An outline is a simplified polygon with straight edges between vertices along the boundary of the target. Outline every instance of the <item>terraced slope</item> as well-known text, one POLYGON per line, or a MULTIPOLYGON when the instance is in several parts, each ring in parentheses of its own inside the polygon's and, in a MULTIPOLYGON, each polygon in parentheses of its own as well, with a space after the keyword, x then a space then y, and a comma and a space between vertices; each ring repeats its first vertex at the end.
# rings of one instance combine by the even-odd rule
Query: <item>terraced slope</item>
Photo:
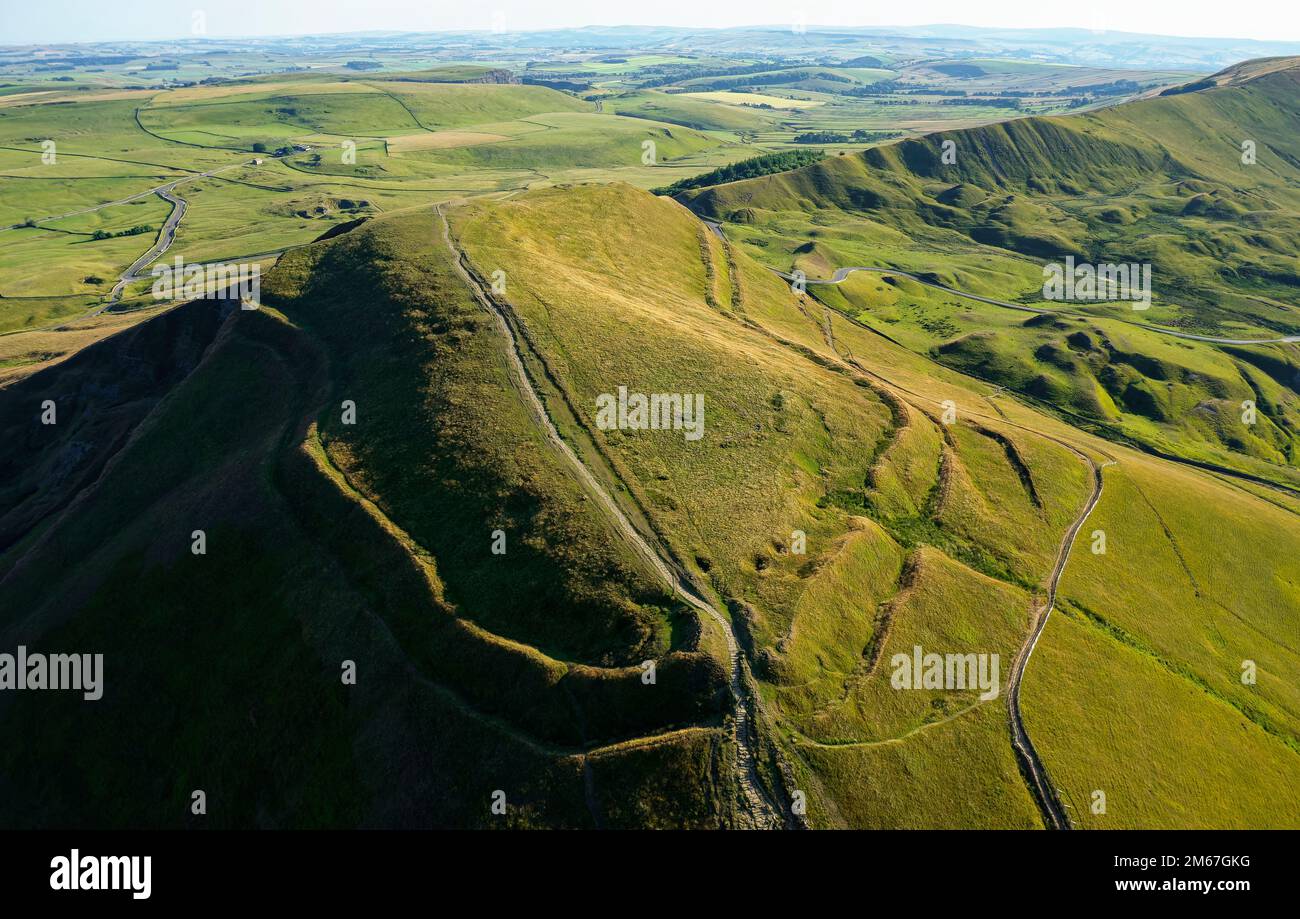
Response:
POLYGON ((448 210, 449 235, 433 210, 378 220, 286 255, 265 284, 262 311, 192 305, 0 392, 1 468, 33 470, 3 497, 0 646, 105 649, 107 690, 94 713, 56 693, 1 699, 0 728, 39 740, 0 752, 0 817, 12 824, 183 825, 192 788, 209 791, 209 825, 393 825, 1042 827, 1063 809, 1071 826, 1300 825, 1300 660, 1294 652, 1300 502, 1262 486, 1153 458, 1107 441, 901 345, 792 288, 678 204, 620 184, 552 189, 448 210), (701 396, 703 429, 602 424, 597 400, 620 390, 701 396), (998 656, 995 688, 902 687, 898 660, 925 653, 998 656), (143 355, 174 370, 109 386, 143 355), (60 405, 60 424, 37 427, 33 409, 46 397, 60 405), (1106 791, 1106 814, 1084 814, 1094 790, 1106 791), (1255 684, 1239 682, 1243 657, 1259 666, 1255 684), (206 531, 207 554, 191 554, 194 529, 206 531), (356 685, 339 681, 343 660, 357 664, 356 685), (507 814, 490 812, 494 791, 505 791, 507 814))
POLYGON ((191 788, 205 788, 215 825, 729 825, 739 802, 725 730, 728 678, 693 610, 675 600, 616 539, 543 444, 507 371, 504 348, 440 246, 432 214, 314 246, 280 266, 260 312, 234 311, 216 330, 210 303, 195 303, 167 316, 159 340, 111 339, 87 350, 73 366, 37 374, 3 393, 7 464, 48 469, 41 490, 20 489, 6 500, 14 532, 3 558, 4 639, 33 647, 102 647, 110 689, 93 713, 46 693, 5 699, 4 729, 43 740, 5 749, 5 823, 86 822, 113 825, 183 825, 191 788), (139 395, 93 384, 144 346, 155 364, 203 328, 197 357, 177 352, 178 378, 146 380, 139 395), (32 433, 29 410, 40 395, 60 405, 61 424, 32 433), (51 769, 48 753, 75 738, 83 754, 51 769), (206 531, 207 554, 190 554, 194 529, 206 531), (489 811, 496 789, 506 792, 507 815, 489 811), (344 660, 356 663, 356 686, 339 679, 344 660), (343 424, 343 399, 356 404, 356 425, 343 424), (504 531, 505 555, 493 555, 494 530, 504 531), (655 662, 654 682, 643 681, 643 660, 655 662), (98 418, 127 415, 109 431, 98 418))
MULTIPOLYGON (((1028 735, 1052 741, 1038 752, 1071 817, 1088 795, 1060 781, 1065 743, 1092 743, 1090 765, 1108 761, 1106 780, 1124 782, 1123 795, 1165 797, 1176 806, 1111 816, 1118 825, 1177 825, 1189 808, 1202 807, 1206 825, 1252 820, 1293 826, 1300 816, 1294 791, 1296 710, 1281 684, 1258 685, 1199 756, 1244 729, 1271 772, 1266 791, 1212 788, 1187 778, 1186 739, 1168 727, 1145 754, 1153 773, 1127 777, 1096 734, 1113 716, 1103 708, 1076 722, 1077 692, 1044 692, 1063 676, 1046 661, 1070 652, 1058 644, 1056 622, 1079 604, 1071 573, 1090 552, 1097 515, 1122 513, 1127 493, 1114 485, 1164 465, 1086 434, 892 343, 791 290, 674 206, 619 187, 584 187, 532 195, 451 215, 459 240, 482 272, 504 271, 506 294, 555 380, 555 394, 630 485, 628 498, 726 601, 760 686, 769 727, 816 826, 1041 826, 1042 811, 1020 774, 1011 744, 1005 680, 1042 614, 1060 559, 1066 559, 1056 607, 1026 671, 1023 706, 1028 735), (621 384, 632 392, 701 391, 710 410, 706 437, 695 443, 654 431, 601 431, 594 421, 596 398, 621 384), (890 662, 917 645, 941 651, 1000 654, 1003 690, 992 706, 972 692, 896 691, 890 684, 890 662), (1106 489, 1068 554, 1060 551, 1094 494, 1091 466, 1105 471, 1106 489), (806 555, 791 552, 796 530, 807 534, 806 555), (945 402, 957 410, 952 424, 944 424, 945 402)), ((1249 515, 1278 513, 1278 544, 1293 547, 1300 534, 1292 514, 1237 484, 1167 465, 1189 483, 1151 498, 1160 514, 1134 523, 1144 535, 1125 534, 1120 549, 1133 564, 1104 570, 1135 634, 1188 627, 1178 602, 1153 610, 1136 596, 1166 561, 1136 549, 1171 538, 1191 541, 1211 523, 1196 514, 1202 500, 1249 515)), ((1220 595, 1221 615, 1252 623, 1250 638, 1279 675, 1298 673, 1286 647, 1297 607, 1281 598, 1220 595)), ((1184 648, 1166 656, 1192 680, 1224 680, 1240 671, 1231 651, 1194 660, 1184 648)), ((1254 549, 1229 542, 1199 562, 1202 570, 1247 563, 1254 549)), ((1129 672, 1113 691, 1141 695, 1141 676, 1129 672)))

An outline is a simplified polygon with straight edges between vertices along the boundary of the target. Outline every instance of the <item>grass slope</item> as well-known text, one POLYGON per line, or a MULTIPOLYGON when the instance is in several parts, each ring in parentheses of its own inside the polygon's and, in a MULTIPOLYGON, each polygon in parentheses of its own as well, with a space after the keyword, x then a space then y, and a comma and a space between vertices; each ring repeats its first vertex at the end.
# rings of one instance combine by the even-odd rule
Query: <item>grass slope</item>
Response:
POLYGON ((219 317, 213 302, 192 303, 11 386, 0 397, 6 468, 25 471, 5 496, 6 545, 0 562, 4 641, 42 649, 95 648, 106 655, 106 697, 93 708, 55 692, 6 697, 0 720, 35 739, 4 751, 4 821, 10 824, 134 826, 187 826, 190 790, 209 794, 209 826, 635 825, 645 816, 619 802, 660 798, 656 826, 715 825, 730 819, 726 743, 717 727, 728 689, 722 664, 695 648, 700 631, 628 560, 535 437, 508 379, 500 342, 456 282, 427 215, 319 244, 279 268, 266 293, 279 307, 219 317), (171 361, 172 377, 136 376, 131 390, 95 386, 95 380, 171 361), (60 405, 60 424, 39 427, 29 409, 41 396, 60 405), (357 430, 343 427, 334 408, 345 393, 359 405, 357 430), (665 769, 682 779, 670 800, 653 790, 665 769), (488 810, 494 789, 506 790, 509 812, 498 818, 488 810), (490 555, 490 531, 507 529, 507 555, 490 555), (208 554, 190 554, 191 530, 207 532, 208 554), (644 685, 639 662, 657 657, 658 681, 644 685), (356 686, 339 682, 344 660, 357 664, 356 686), (74 737, 82 755, 49 765, 74 737), (358 320, 372 337, 370 348, 356 348, 358 320))

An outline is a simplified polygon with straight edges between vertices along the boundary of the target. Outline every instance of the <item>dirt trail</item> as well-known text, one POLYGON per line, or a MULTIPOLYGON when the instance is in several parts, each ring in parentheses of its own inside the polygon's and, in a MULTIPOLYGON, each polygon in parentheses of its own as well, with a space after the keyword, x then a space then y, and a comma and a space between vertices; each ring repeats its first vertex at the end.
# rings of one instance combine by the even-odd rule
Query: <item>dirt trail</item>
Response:
MULTIPOLYGON (((1047 583, 1047 601, 1038 612, 1032 629, 1016 655, 1008 683, 1007 700, 1012 743, 1024 770, 1031 792, 1039 806, 1046 826, 1053 829, 1070 829, 1071 824, 1044 765, 1027 733, 1020 710, 1019 697, 1021 683, 1030 658, 1055 603, 1057 589, 1071 550, 1083 525, 1101 498, 1103 486, 1101 469, 1116 463, 1112 459, 1099 466, 1092 458, 1069 442, 1044 432, 1033 431, 1013 422, 1003 420, 1007 425, 1044 438, 1068 450, 1088 466, 1092 479, 1092 491, 1083 508, 1063 537, 1051 575, 1047 583)), ((848 363, 892 389, 893 384, 868 370, 849 356, 848 363)), ((828 321, 826 335, 829 346, 836 351, 831 325, 828 321)), ((972 412, 975 417, 989 417, 972 412)), ((909 395, 920 396, 905 389, 909 395)))
POLYGON ((516 332, 508 306, 500 302, 481 281, 465 254, 451 238, 449 221, 439 204, 435 209, 442 224, 443 239, 452 255, 456 271, 481 305, 491 315, 511 347, 507 351, 516 386, 552 447, 565 459, 586 491, 593 497, 628 544, 676 595, 717 622, 725 635, 729 660, 729 678, 734 704, 731 727, 736 753, 736 779, 742 798, 740 813, 742 825, 748 828, 778 828, 785 824, 782 811, 769 800, 758 775, 753 747, 754 724, 744 665, 730 621, 703 596, 693 583, 688 573, 675 564, 664 547, 655 545, 630 521, 616 501, 563 438, 548 413, 523 360, 524 345, 516 332))

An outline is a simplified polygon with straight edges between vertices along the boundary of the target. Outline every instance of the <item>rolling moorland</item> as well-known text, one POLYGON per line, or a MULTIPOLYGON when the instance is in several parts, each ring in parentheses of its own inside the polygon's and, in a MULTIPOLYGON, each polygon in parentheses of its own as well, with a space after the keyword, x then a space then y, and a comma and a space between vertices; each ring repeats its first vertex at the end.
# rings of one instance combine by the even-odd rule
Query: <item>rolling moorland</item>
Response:
POLYGON ((143 277, 128 270, 179 207, 186 209, 162 262, 270 264, 286 249, 308 243, 337 225, 463 196, 507 194, 564 183, 615 180, 651 189, 764 154, 859 151, 888 138, 999 120, 1020 112, 1046 113, 1094 107, 1192 79, 1193 72, 1133 71, 1005 59, 902 58, 869 44, 879 56, 803 51, 799 55, 727 56, 706 50, 624 56, 592 52, 581 56, 485 49, 468 62, 463 51, 436 65, 395 51, 366 51, 376 69, 359 72, 347 64, 360 49, 237 56, 184 42, 179 48, 130 53, 121 48, 0 55, 0 240, 0 380, 31 372, 122 326, 121 314, 156 309, 145 259, 143 277), (256 61, 282 72, 248 72, 256 61))
POLYGON ((1235 67, 1210 79, 1218 88, 1154 97, 1076 117, 1021 120, 877 148, 861 157, 835 157, 794 172, 685 193, 681 198, 703 216, 737 225, 731 234, 769 265, 824 280, 844 266, 889 266, 913 276, 852 273, 841 284, 810 287, 822 302, 945 364, 1033 399, 1091 431, 1296 487, 1294 385, 1300 362, 1294 339, 1300 327, 1293 294, 1300 284, 1295 253, 1300 250, 1300 164, 1286 145, 1300 127, 1293 101, 1300 74, 1286 58, 1235 67), (1086 263, 1152 264, 1154 297, 1146 310, 1124 302, 1081 303, 1062 310, 1043 296, 1042 263, 1069 256, 1086 263), (1261 423, 1244 427, 1238 419, 1244 399, 1261 406, 1261 423), (1015 302, 1018 312, 958 295, 956 291, 1015 302), (1243 163, 1242 142, 1268 151, 1251 164, 1243 163), (955 144, 952 165, 940 161, 944 141, 955 144))
MULTIPOLYGON (((0 824, 8 826, 989 828, 1300 827, 1300 352, 1283 338, 1300 334, 1298 58, 1251 60, 1214 73, 1149 74, 1077 106, 932 105, 962 117, 923 126, 900 85, 923 71, 978 82, 996 66, 897 54, 848 87, 880 86, 878 120, 789 60, 774 80, 715 87, 686 64, 669 92, 652 85, 666 61, 606 52, 548 64, 565 81, 604 64, 621 84, 573 89, 507 80, 488 69, 258 75, 203 86, 73 90, 0 106, 0 223, 7 224, 0 275, 0 647, 104 652, 107 692, 94 704, 65 693, 0 693, 0 757, 0 824), (258 309, 230 297, 159 305, 132 266, 143 256, 265 265, 258 309), (1042 265, 1069 255, 1086 262, 1149 262, 1153 303, 1044 301, 1042 265), (703 395, 705 435, 602 427, 598 400, 618 390, 703 395), (996 690, 893 687, 892 661, 914 649, 999 656, 996 690), (808 146, 798 134, 860 130, 901 135, 808 146), (179 208, 155 188, 186 201, 170 244, 156 233, 179 208), (40 163, 41 140, 54 137, 59 162, 40 163), (208 814, 190 812, 192 790, 206 790, 208 814)), ((1024 78, 1050 93, 1061 65, 1025 64, 1024 78)))

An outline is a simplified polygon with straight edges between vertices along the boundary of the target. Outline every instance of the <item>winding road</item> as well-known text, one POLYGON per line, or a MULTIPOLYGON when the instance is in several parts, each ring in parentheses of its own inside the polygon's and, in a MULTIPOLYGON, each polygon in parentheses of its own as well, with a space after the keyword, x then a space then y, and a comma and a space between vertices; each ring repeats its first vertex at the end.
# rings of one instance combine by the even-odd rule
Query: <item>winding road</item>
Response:
POLYGON ((494 319, 510 347, 507 351, 517 387, 551 446, 568 462, 584 489, 592 496, 628 544, 674 594, 715 621, 725 634, 729 660, 729 681, 734 705, 731 729, 736 752, 736 780, 743 799, 741 811, 747 828, 776 828, 785 824, 782 809, 771 803, 758 776, 752 736, 753 722, 750 696, 738 643, 730 621, 703 596, 686 570, 676 563, 664 545, 655 546, 629 519, 613 497, 559 433, 524 362, 524 349, 528 347, 517 330, 512 308, 495 295, 476 272, 466 253, 451 238, 449 223, 441 205, 434 208, 442 223, 443 239, 452 256, 457 273, 481 305, 494 319))
MULTIPOLYGON (((151 195, 174 190, 176 186, 184 183, 214 176, 232 169, 256 166, 251 162, 239 162, 204 172, 180 177, 162 185, 151 188, 124 198, 56 215, 50 215, 33 219, 37 224, 90 213, 107 208, 129 203, 151 195)), ((26 224, 14 224, 0 228, 0 232, 28 228, 26 224)))
MULTIPOLYGON (((105 302, 78 316, 40 327, 16 329, 0 333, 0 337, 5 336, 63 329, 70 324, 98 316, 119 303, 127 284, 149 277, 138 273, 163 255, 175 241, 176 231, 188 207, 186 200, 175 194, 176 187, 183 183, 214 176, 232 169, 258 166, 257 162, 242 162, 183 177, 125 198, 61 214, 35 219, 39 223, 76 216, 135 201, 154 194, 173 205, 153 245, 122 272, 105 302)), ((26 227, 23 223, 0 228, 0 232, 26 227)))
POLYGON ((172 204, 172 210, 163 225, 153 246, 133 262, 120 276, 111 292, 107 302, 90 312, 86 318, 97 315, 110 308, 121 300, 122 292, 128 284, 142 279, 149 275, 142 276, 138 273, 164 254, 174 241, 177 228, 187 209, 187 201, 173 194, 176 183, 153 190, 158 196, 172 204))

